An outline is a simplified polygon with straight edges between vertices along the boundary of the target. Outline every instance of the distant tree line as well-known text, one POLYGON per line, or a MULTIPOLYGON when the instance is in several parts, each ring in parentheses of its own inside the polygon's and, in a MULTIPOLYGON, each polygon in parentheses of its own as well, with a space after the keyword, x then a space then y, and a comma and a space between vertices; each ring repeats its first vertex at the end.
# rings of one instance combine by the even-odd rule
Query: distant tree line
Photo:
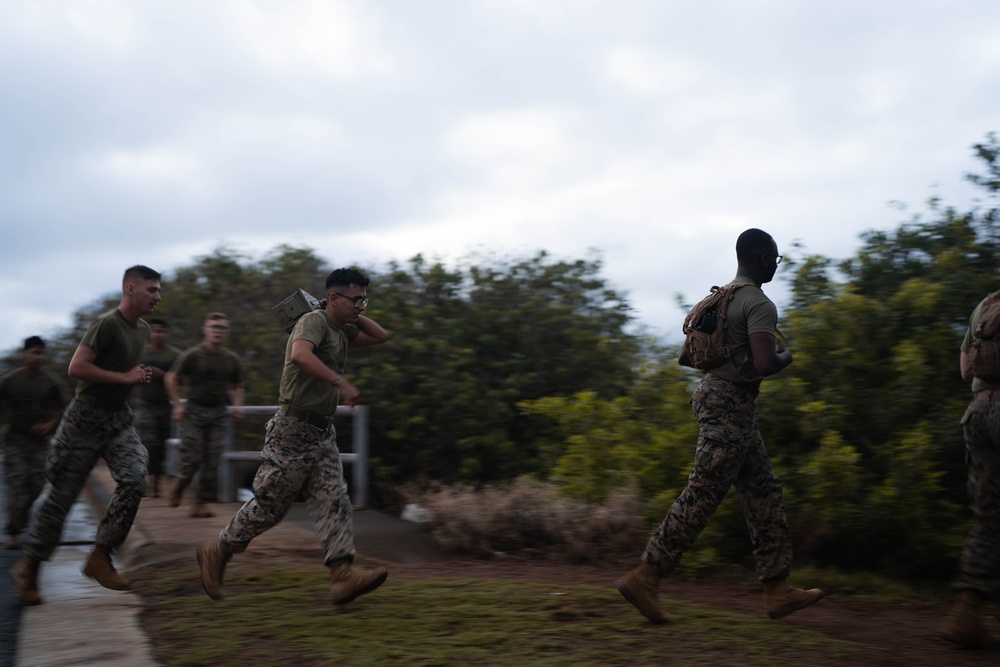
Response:
MULTIPOLYGON (((369 314, 391 333, 389 344, 350 354, 347 373, 371 408, 370 436, 376 504, 392 505, 396 488, 429 482, 472 485, 500 484, 527 475, 546 480, 576 498, 599 503, 620 487, 632 488, 642 499, 649 524, 657 522, 684 484, 691 467, 697 432, 687 399, 698 376, 676 364, 676 351, 641 334, 626 297, 604 281, 598 256, 567 262, 541 252, 529 258, 468 257, 455 267, 417 255, 406 263, 364 268, 371 277, 369 314)), ((841 567, 884 568, 915 576, 952 570, 967 529, 964 448, 959 421, 971 395, 958 374, 959 345, 975 303, 998 286, 1000 234, 996 198, 1000 183, 1000 144, 992 133, 973 148, 983 170, 967 177, 984 191, 985 199, 963 212, 930 200, 926 211, 889 232, 867 232, 855 256, 839 261, 796 248, 788 252, 783 275, 792 285, 791 301, 781 310, 782 329, 796 362, 764 384, 759 403, 763 433, 784 486, 798 554, 841 567)), ((207 311, 224 311, 232 320, 230 347, 244 357, 247 371, 247 404, 275 404, 287 337, 270 309, 298 287, 321 297, 326 274, 334 267, 310 249, 282 245, 258 261, 224 246, 164 279, 164 298, 156 314, 170 320, 178 348, 199 343, 201 319, 207 311)), ((746 531, 737 501, 729 497, 699 541, 696 556, 710 560, 746 557, 746 531)), ((93 315, 118 303, 116 294, 77 312, 74 326, 49 344, 54 365, 64 367, 93 315)), ((247 424, 241 431, 242 447, 260 447, 263 433, 247 424)), ((351 424, 338 425, 343 445, 351 424)))

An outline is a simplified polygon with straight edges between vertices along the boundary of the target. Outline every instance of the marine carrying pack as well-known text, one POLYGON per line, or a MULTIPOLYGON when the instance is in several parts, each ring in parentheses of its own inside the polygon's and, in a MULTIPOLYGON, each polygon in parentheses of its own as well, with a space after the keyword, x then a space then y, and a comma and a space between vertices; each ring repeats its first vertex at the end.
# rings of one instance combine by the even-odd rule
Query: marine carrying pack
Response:
POLYGON ((1000 291, 995 291, 987 296, 982 302, 977 323, 971 334, 971 344, 968 354, 971 369, 974 376, 981 379, 992 380, 1000 378, 1000 291))
POLYGON ((721 287, 713 285, 709 294, 695 305, 685 318, 682 329, 685 336, 683 345, 692 368, 707 370, 718 367, 731 357, 731 353, 726 344, 725 335, 727 323, 727 308, 737 289, 752 283, 731 283, 721 287))

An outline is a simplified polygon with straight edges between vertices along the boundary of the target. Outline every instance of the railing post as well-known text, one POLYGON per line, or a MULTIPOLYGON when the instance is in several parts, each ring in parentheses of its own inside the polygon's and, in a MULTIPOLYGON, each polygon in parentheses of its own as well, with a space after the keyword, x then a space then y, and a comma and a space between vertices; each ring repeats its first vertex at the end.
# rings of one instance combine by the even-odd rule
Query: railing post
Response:
POLYGON ((353 466, 353 480, 355 491, 354 505, 358 507, 366 507, 368 503, 368 406, 354 406, 353 411, 353 438, 352 442, 353 450, 356 456, 353 466))
POLYGON ((224 454, 234 450, 235 429, 232 414, 232 406, 228 406, 226 413, 226 425, 224 445, 220 458, 220 464, 218 467, 217 479, 218 487, 217 492, 221 502, 235 502, 236 486, 233 479, 234 473, 231 465, 226 463, 224 454))
MULTIPOLYGON (((352 417, 353 423, 352 452, 344 453, 344 463, 353 465, 352 476, 352 505, 360 508, 367 507, 369 500, 369 475, 368 456, 369 438, 368 430, 369 414, 367 406, 338 406, 337 415, 352 417)), ((251 452, 236 451, 235 446, 235 436, 236 426, 229 407, 227 414, 226 433, 218 472, 219 492, 220 502, 233 502, 237 500, 237 482, 235 472, 238 462, 247 460, 243 455, 251 452)), ((279 406, 244 406, 243 411, 245 416, 256 416, 272 414, 279 406)), ((179 439, 173 438, 171 444, 175 456, 179 439)), ((253 450, 254 455, 260 453, 253 450)))

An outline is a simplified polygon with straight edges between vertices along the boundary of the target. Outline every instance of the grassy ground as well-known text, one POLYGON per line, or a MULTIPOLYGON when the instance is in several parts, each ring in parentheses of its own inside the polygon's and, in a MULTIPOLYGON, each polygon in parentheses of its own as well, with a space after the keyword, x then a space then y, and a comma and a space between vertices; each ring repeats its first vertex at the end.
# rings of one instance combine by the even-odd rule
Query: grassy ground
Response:
POLYGON ((265 569, 251 575, 233 575, 227 583, 231 596, 217 603, 204 596, 189 570, 151 572, 139 590, 148 602, 143 624, 154 639, 158 656, 166 665, 211 665, 215 667, 354 665, 437 665, 531 666, 626 665, 771 665, 795 662, 804 665, 856 665, 865 661, 857 646, 813 632, 711 607, 672 602, 669 608, 675 620, 667 626, 650 625, 625 604, 613 587, 491 579, 391 579, 382 589, 343 608, 332 607, 326 596, 327 578, 323 569, 265 569))

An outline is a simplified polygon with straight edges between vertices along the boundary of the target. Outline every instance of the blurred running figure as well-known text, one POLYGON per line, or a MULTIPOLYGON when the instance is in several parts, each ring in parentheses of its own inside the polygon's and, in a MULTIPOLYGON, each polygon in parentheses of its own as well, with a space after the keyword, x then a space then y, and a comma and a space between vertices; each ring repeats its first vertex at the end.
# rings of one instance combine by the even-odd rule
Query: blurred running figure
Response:
POLYGON ((116 571, 110 556, 124 541, 132 525, 148 480, 148 455, 135 430, 129 400, 133 385, 150 382, 151 372, 140 363, 150 328, 140 317, 152 312, 161 298, 160 273, 138 264, 124 273, 120 305, 96 318, 84 335, 69 364, 68 374, 79 381, 74 399, 66 410, 53 439, 46 472, 45 500, 34 513, 24 556, 12 571, 17 594, 24 605, 40 604, 41 600, 37 585, 40 563, 49 559, 59 542, 66 516, 98 458, 104 459, 117 486, 97 530, 94 548, 81 572, 108 589, 119 590, 129 589, 129 582, 116 571))
MULTIPOLYGON (((786 583, 792 565, 792 549, 781 485, 773 470, 758 427, 755 400, 763 377, 777 373, 792 363, 792 354, 776 341, 777 309, 760 287, 772 280, 781 259, 772 236, 758 229, 743 231, 736 244, 738 267, 734 283, 745 284, 735 291, 727 309, 726 343, 732 355, 723 365, 706 372, 691 401, 699 431, 694 467, 686 487, 676 500, 642 554, 642 564, 617 582, 617 588, 647 619, 658 624, 670 620, 657 603, 657 590, 661 579, 672 573, 732 486, 737 488, 751 537, 758 577, 765 587, 764 602, 768 617, 779 618, 819 601, 825 595, 820 589, 799 590, 786 583)), ((679 364, 691 366, 686 349, 682 347, 679 364)))
POLYGON ((997 325, 997 293, 993 293, 978 304, 971 315, 969 325, 960 348, 960 371, 963 381, 971 383, 973 397, 960 422, 963 430, 968 468, 967 485, 970 505, 976 517, 962 553, 958 577, 954 583, 955 599, 941 632, 943 638, 967 648, 1000 648, 1000 640, 992 635, 985 621, 987 602, 1000 600, 1000 378, 997 374, 995 351, 997 343, 995 338, 984 336, 985 340, 978 340, 983 333, 979 326, 995 329, 997 325), (978 347, 978 355, 994 361, 984 363, 974 371, 973 344, 978 347), (989 346, 993 348, 994 356, 988 353, 989 346))
POLYGON ((24 341, 21 367, 6 373, 0 381, 0 407, 9 414, 11 423, 5 438, 4 453, 4 472, 7 489, 7 533, 6 548, 13 549, 20 547, 20 534, 27 525, 31 507, 40 494, 45 484, 45 462, 49 447, 49 439, 58 425, 70 398, 69 388, 63 378, 45 366, 46 355, 44 342, 39 336, 31 336, 24 341))
POLYGON ((223 346, 229 332, 229 319, 224 313, 213 312, 205 316, 203 326, 203 342, 183 352, 166 375, 165 386, 173 404, 172 419, 181 423, 181 443, 178 451, 179 467, 178 478, 169 496, 169 504, 175 508, 181 504, 183 492, 199 469, 201 473, 200 483, 191 510, 191 517, 204 518, 215 515, 206 505, 217 501, 218 468, 224 444, 228 404, 232 406, 232 417, 242 420, 244 399, 243 374, 242 364, 238 356, 223 346), (180 384, 188 386, 187 405, 181 402, 180 384))
POLYGON ((164 381, 166 375, 181 352, 168 344, 170 328, 166 320, 154 318, 148 320, 151 332, 142 364, 151 370, 151 381, 147 384, 138 385, 133 396, 133 406, 135 413, 135 425, 141 439, 149 454, 149 483, 153 498, 158 497, 164 473, 166 453, 166 441, 171 437, 171 405, 164 381))
POLYGON ((355 269, 344 268, 333 271, 326 280, 327 303, 325 309, 305 313, 296 323, 288 339, 280 387, 278 412, 267 424, 261 464, 253 482, 253 498, 243 505, 223 531, 196 551, 203 587, 213 600, 224 597, 224 569, 233 554, 245 551, 251 540, 277 524, 302 492, 324 550, 324 562, 331 570, 330 596, 334 604, 345 604, 383 584, 389 572, 384 568, 353 568, 355 554, 351 505, 332 421, 339 402, 352 407, 358 404, 360 391, 344 377, 347 349, 383 344, 389 335, 375 322, 361 314, 369 302, 365 291, 370 279, 355 269))

